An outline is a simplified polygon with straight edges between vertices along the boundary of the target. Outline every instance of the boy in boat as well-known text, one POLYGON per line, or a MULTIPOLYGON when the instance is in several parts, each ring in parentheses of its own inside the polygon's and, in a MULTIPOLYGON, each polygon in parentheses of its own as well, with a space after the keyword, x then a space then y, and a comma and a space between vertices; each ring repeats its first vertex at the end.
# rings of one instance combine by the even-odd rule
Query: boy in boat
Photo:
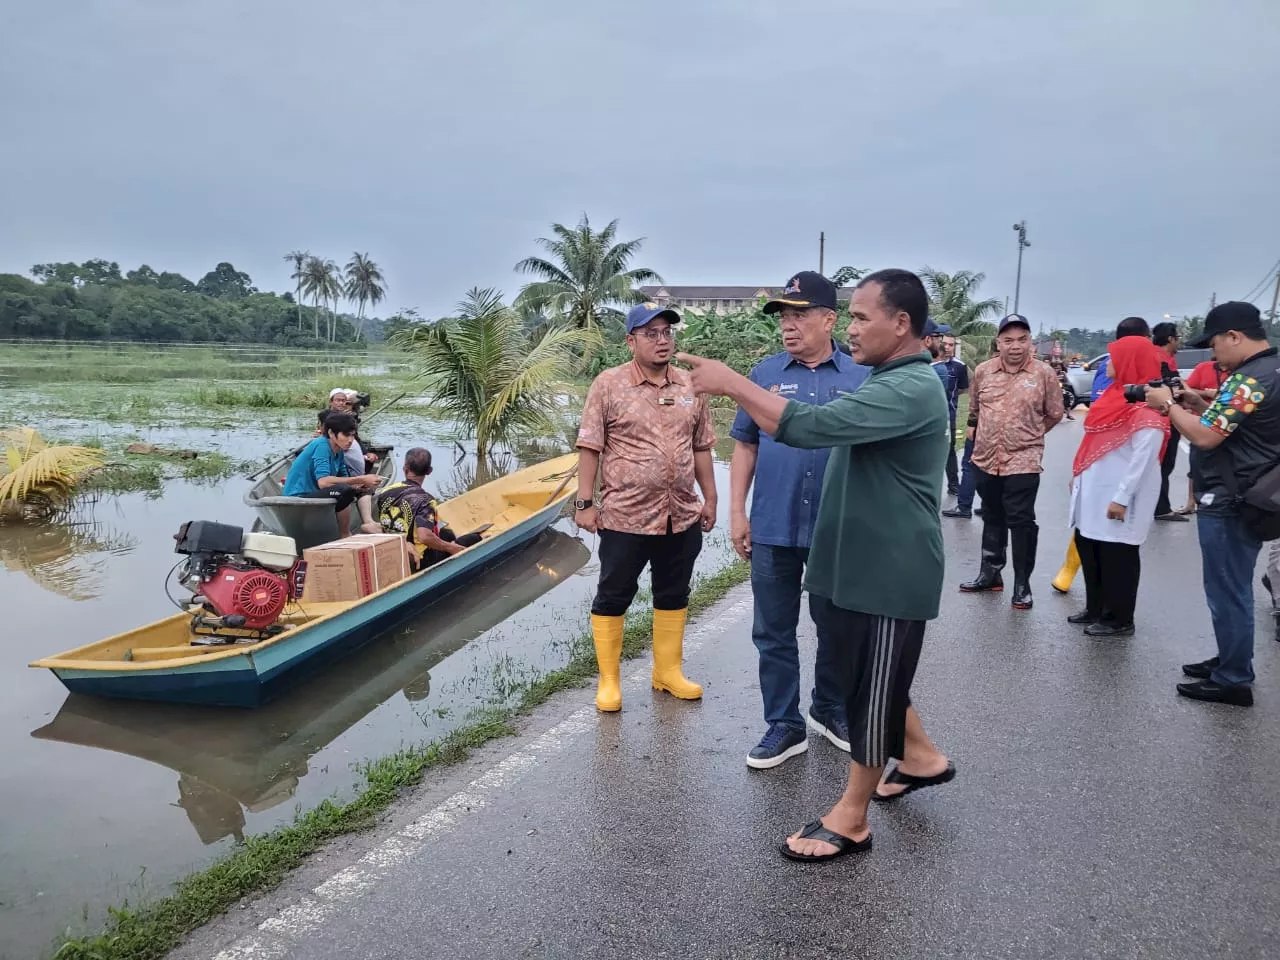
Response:
MULTIPOLYGON (((371 517, 371 491, 381 481, 378 476, 370 474, 351 475, 344 455, 356 440, 356 423, 351 414, 330 411, 323 422, 321 435, 307 444, 289 469, 283 492, 285 496, 333 499, 336 511, 340 537, 350 536, 349 508, 352 502, 360 501, 361 518, 371 517)), ((361 525, 362 532, 371 533, 381 532, 381 528, 370 519, 361 525)))
POLYGON ((378 518, 382 532, 391 532, 403 535, 411 568, 415 571, 426 568, 480 541, 480 534, 474 533, 458 536, 437 518, 437 500, 421 486, 432 470, 432 454, 424 448, 412 448, 406 452, 403 465, 404 481, 388 487, 377 495, 378 518))

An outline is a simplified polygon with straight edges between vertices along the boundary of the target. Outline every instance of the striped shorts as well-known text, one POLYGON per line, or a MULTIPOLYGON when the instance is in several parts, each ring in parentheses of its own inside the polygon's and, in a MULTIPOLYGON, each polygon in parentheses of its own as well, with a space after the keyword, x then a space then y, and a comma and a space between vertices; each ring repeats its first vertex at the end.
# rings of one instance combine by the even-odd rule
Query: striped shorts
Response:
POLYGON ((839 672, 836 682, 844 695, 852 759, 865 767, 884 767, 891 758, 901 758, 904 744, 906 711, 910 703, 909 692, 921 651, 925 627, 925 621, 901 620, 847 610, 839 607, 825 597, 812 596, 811 611, 819 628, 829 638, 831 669, 839 672))

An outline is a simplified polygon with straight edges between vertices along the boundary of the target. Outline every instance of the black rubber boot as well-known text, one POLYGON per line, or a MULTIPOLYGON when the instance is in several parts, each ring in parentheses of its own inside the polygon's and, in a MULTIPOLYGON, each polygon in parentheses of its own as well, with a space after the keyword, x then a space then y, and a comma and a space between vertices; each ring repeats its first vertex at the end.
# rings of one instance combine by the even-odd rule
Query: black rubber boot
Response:
POLYGON ((1010 604, 1016 609, 1024 610, 1033 608, 1033 600, 1029 580, 1034 567, 1038 537, 1038 527, 1018 527, 1010 530, 1012 561, 1014 572, 1014 587, 1010 604))
POLYGON ((982 547, 980 571, 976 579, 960 584, 961 592, 998 592, 1003 590, 1003 582, 1001 573, 1006 561, 1006 543, 1008 532, 1005 527, 984 522, 982 537, 982 547))

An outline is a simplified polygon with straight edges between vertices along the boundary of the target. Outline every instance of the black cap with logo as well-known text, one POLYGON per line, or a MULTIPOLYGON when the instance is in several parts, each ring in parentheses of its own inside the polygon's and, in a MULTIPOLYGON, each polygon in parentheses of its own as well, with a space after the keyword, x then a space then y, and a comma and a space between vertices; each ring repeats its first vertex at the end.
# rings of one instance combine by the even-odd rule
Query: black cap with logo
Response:
POLYGON ((779 296, 769 300, 763 309, 766 314, 776 313, 787 306, 803 308, 812 307, 822 307, 837 311, 837 292, 834 283, 826 277, 816 271, 801 271, 790 278, 779 296))
POLYGON ((1212 308, 1206 316, 1202 336, 1186 345, 1197 350, 1209 347, 1213 337, 1229 331, 1238 331, 1264 335, 1259 308, 1252 303, 1236 301, 1229 301, 1212 308))
POLYGON ((1017 325, 1022 326, 1030 332, 1032 326, 1025 316, 1015 313, 1007 316, 1001 319, 998 324, 997 333, 1003 332, 1008 327, 1017 325))

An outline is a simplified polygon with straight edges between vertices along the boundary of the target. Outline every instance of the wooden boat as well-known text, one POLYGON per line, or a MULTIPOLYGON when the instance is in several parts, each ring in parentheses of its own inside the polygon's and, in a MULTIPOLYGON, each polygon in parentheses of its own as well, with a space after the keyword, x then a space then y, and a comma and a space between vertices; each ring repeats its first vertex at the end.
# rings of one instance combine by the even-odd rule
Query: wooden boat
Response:
POLYGON ((192 646, 191 618, 185 612, 30 664, 53 671, 70 691, 108 697, 220 705, 253 706, 266 702, 307 673, 364 644, 494 564, 551 526, 574 491, 571 481, 577 470, 577 454, 571 454, 515 472, 439 505, 439 518, 460 533, 491 524, 482 541, 420 572, 357 601, 290 603, 280 620, 288 629, 266 640, 229 646, 192 646))
POLYGON ((229 836, 241 837, 246 812, 267 810, 290 799, 309 770, 310 758, 398 694, 415 703, 428 698, 436 665, 584 568, 591 555, 582 541, 552 528, 431 607, 430 613, 352 654, 339 669, 322 671, 258 710, 233 712, 204 706, 158 703, 122 703, 74 694, 66 698, 53 720, 30 733, 32 737, 116 752, 167 767, 178 775, 178 802, 204 844, 229 836))
MULTIPOLYGON (((324 499, 284 496, 282 492, 289 469, 296 458, 296 453, 266 472, 244 495, 243 502, 255 511, 260 527, 270 532, 292 538, 300 551, 338 538, 339 534, 336 515, 331 502, 324 499)), ((394 459, 391 455, 393 448, 388 446, 370 445, 367 450, 380 454, 373 472, 382 479, 384 485, 393 478, 395 469, 394 459)), ((353 507, 351 514, 353 529, 359 523, 353 507)))

